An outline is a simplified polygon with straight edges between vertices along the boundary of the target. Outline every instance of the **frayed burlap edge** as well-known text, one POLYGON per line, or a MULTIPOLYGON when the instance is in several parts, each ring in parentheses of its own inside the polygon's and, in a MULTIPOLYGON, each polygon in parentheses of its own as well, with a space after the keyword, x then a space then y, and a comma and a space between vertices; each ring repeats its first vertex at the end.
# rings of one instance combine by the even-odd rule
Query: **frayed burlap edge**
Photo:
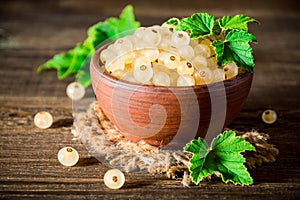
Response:
MULTIPOLYGON (((80 140, 86 147, 91 155, 95 157, 104 163, 112 167, 117 167, 122 169, 126 172, 145 171, 152 174, 165 173, 168 177, 173 179, 182 178, 182 184, 188 187, 191 183, 188 169, 190 164, 189 161, 191 154, 180 151, 173 151, 163 150, 157 147, 152 146, 142 141, 137 143, 129 141, 120 132, 108 119, 100 109, 97 102, 92 102, 86 112, 74 114, 74 124, 72 130, 72 132, 75 138, 80 140)), ((246 166, 251 169, 261 165, 265 162, 274 162, 279 152, 272 144, 267 143, 269 135, 254 131, 249 132, 235 132, 256 147, 256 151, 247 152, 243 155, 246 157, 246 166)), ((213 177, 220 177, 220 173, 216 173, 206 179, 209 180, 213 177)))

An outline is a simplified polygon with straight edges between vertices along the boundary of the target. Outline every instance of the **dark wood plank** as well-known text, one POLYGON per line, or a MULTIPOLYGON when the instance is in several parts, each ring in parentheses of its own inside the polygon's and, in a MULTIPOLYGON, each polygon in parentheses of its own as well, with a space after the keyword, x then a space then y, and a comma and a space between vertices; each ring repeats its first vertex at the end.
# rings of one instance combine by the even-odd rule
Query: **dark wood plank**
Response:
MULTIPOLYGON (((250 29, 258 38, 259 44, 254 46, 254 54, 256 62, 254 79, 249 97, 242 111, 229 127, 242 131, 257 130, 271 135, 270 142, 281 150, 276 162, 270 163, 251 171, 255 185, 245 187, 217 182, 205 183, 187 189, 182 186, 179 180, 169 180, 164 175, 136 174, 126 174, 126 183, 123 189, 115 191, 106 188, 102 177, 108 168, 90 155, 81 143, 72 139, 71 129, 72 121, 72 101, 65 96, 65 86, 74 79, 68 78, 58 82, 55 71, 47 71, 38 75, 36 71, 37 67, 55 54, 73 47, 76 43, 84 40, 87 28, 98 21, 111 16, 117 16, 127 2, 121 1, 101 1, 91 0, 83 2, 72 0, 50 1, 22 0, 0 0, 0 15, 0 199, 134 199, 138 198, 153 199, 203 199, 299 199, 300 184, 299 151, 300 108, 299 104, 300 42, 298 35, 300 18, 298 1, 294 0, 278 1, 280 0, 256 2, 235 0, 213 1, 156 1, 151 0, 139 1, 131 1, 135 8, 136 15, 143 25, 159 24, 172 16, 186 16, 198 11, 206 11, 218 16, 242 13, 252 16, 260 21, 260 25, 251 24, 250 29), (56 157, 59 148, 72 144, 79 152, 81 157, 77 166, 70 168, 64 167, 59 164, 56 157), (46 130, 41 130, 33 126, 33 117, 35 113, 42 110, 50 111, 54 117, 54 126, 46 130), (266 125, 260 120, 261 113, 267 108, 274 108, 278 114, 278 121, 272 125, 266 125)), ((87 95, 94 96, 90 87, 87 95)))

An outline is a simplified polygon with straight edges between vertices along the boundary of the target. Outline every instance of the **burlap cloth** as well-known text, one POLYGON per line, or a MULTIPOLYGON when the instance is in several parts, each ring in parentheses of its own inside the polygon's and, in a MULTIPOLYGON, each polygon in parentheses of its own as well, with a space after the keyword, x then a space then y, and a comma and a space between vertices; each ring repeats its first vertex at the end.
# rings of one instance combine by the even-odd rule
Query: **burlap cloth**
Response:
MULTIPOLYGON (((108 119, 98 106, 97 101, 90 104, 88 111, 74 114, 74 124, 72 130, 74 137, 80 140, 86 147, 91 155, 95 157, 103 163, 115 168, 119 168, 126 172, 139 172, 155 174, 156 173, 165 173, 169 178, 178 179, 182 179, 183 185, 188 186, 191 184, 188 170, 190 154, 179 151, 171 151, 152 146, 142 141, 136 143, 132 142, 125 138, 113 124, 108 119)), ((256 152, 253 151, 244 153, 246 160, 245 164, 247 168, 251 169, 261 165, 265 162, 274 162, 276 156, 279 152, 277 148, 267 142, 269 135, 254 131, 249 132, 237 132, 235 133, 248 141, 256 147, 256 152)), ((220 174, 216 173, 206 179, 210 180, 213 177, 220 177, 220 174)))

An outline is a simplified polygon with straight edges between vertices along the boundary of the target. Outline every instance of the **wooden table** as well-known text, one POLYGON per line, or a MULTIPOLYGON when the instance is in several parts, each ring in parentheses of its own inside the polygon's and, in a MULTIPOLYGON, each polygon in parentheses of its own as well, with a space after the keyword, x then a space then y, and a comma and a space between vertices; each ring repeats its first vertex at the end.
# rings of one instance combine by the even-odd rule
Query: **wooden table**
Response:
POLYGON ((241 13, 252 16, 260 21, 260 25, 251 25, 250 31, 258 37, 259 44, 253 46, 256 65, 253 85, 248 99, 240 114, 230 126, 238 130, 247 131, 254 129, 268 134, 272 137, 270 141, 281 150, 276 162, 270 163, 251 171, 254 181, 254 185, 245 187, 219 183, 203 183, 188 189, 183 187, 179 180, 170 180, 162 175, 134 174, 126 174, 126 183, 123 189, 113 191, 105 187, 102 177, 108 168, 89 155, 84 146, 77 141, 73 141, 70 131, 72 124, 72 101, 65 96, 65 86, 73 80, 71 77, 58 82, 55 71, 48 71, 38 75, 36 71, 37 67, 58 52, 69 49, 86 37, 86 29, 91 25, 110 16, 117 16, 125 5, 122 0, 108 1, 78 1, 72 0, 50 1, 19 0, 7 1, 2 0, 0 8, 0 149, 0 199, 136 199, 201 199, 205 198, 220 199, 299 199, 300 174, 299 169, 299 150, 300 108, 299 104, 300 42, 300 14, 297 0, 242 1, 238 0, 208 1, 160 1, 156 0, 132 1, 138 18, 144 26, 160 23, 172 16, 187 16, 198 11, 205 11, 217 16, 241 13), (57 153, 60 148, 69 145, 78 149, 81 157, 77 166, 70 168, 64 167, 57 162, 57 153), (50 111, 54 117, 55 123, 50 129, 41 130, 33 126, 33 115, 42 110, 50 111), (264 124, 260 118, 262 111, 268 108, 276 109, 279 121, 271 125, 264 124))

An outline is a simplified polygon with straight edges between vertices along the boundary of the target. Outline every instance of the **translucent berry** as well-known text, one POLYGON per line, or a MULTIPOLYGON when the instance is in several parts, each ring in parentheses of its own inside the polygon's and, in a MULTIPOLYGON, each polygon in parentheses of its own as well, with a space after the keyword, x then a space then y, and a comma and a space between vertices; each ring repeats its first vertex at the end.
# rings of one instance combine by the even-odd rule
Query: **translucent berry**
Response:
POLYGON ((212 82, 217 82, 224 81, 225 79, 225 72, 221 69, 215 69, 212 71, 213 75, 213 79, 214 81, 212 82))
POLYGON ((181 61, 178 65, 177 70, 178 74, 183 75, 192 75, 194 71, 194 68, 191 62, 187 61, 181 61))
POLYGON ((197 68, 196 72, 194 73, 194 77, 197 85, 201 85, 208 84, 213 82, 213 76, 212 72, 209 68, 205 67, 200 67, 202 68, 197 68))
POLYGON ((262 119, 265 123, 269 124, 273 124, 277 119, 277 115, 275 111, 273 110, 267 109, 269 110, 265 110, 262 115, 262 119))
POLYGON ((132 51, 125 52, 127 53, 124 52, 124 54, 121 54, 121 58, 125 64, 131 64, 135 59, 137 55, 134 51, 130 50, 132 51))
POLYGON ((124 54, 124 53, 126 54, 127 52, 132 50, 133 49, 133 45, 131 41, 128 37, 123 37, 125 38, 121 38, 117 40, 116 41, 114 44, 114 48, 115 52, 117 52, 119 54, 124 54))
POLYGON ((146 29, 143 36, 145 42, 146 40, 148 44, 149 43, 152 44, 156 46, 160 43, 161 39, 162 38, 160 33, 158 29, 154 27, 150 27, 146 29))
POLYGON ((177 80, 177 86, 191 86, 195 85, 195 81, 193 77, 189 75, 182 75, 184 76, 179 76, 177 80))
POLYGON ((203 44, 199 44, 194 47, 194 51, 196 56, 199 55, 201 55, 205 57, 206 58, 208 58, 211 54, 211 50, 209 46, 203 44))
POLYGON ((170 86, 170 78, 168 74, 164 72, 158 72, 154 74, 153 77, 153 81, 154 85, 163 86, 170 86))
POLYGON ((167 52, 161 52, 159 55, 158 62, 164 65, 168 68, 171 69, 175 69, 180 61, 180 57, 174 54, 167 52))
POLYGON ((210 57, 212 58, 208 58, 207 61, 207 67, 208 67, 213 70, 218 68, 219 67, 217 63, 216 57, 210 57))
POLYGON ((111 169, 106 172, 103 179, 106 186, 111 189, 119 189, 124 185, 125 181, 125 177, 123 173, 118 169, 111 169))
POLYGON ((174 32, 170 31, 170 29, 166 27, 161 27, 158 29, 162 37, 162 39, 165 38, 170 38, 173 33, 174 32))
POLYGON ((199 44, 198 40, 196 39, 191 39, 189 45, 193 48, 199 44))
POLYGON ((137 82, 133 75, 125 75, 120 79, 122 80, 129 81, 127 82, 137 83, 137 82))
POLYGON ((236 64, 232 62, 228 63, 223 67, 223 69, 224 70, 226 77, 226 79, 230 79, 236 76, 237 74, 238 76, 238 68, 236 64))
POLYGON ((166 74, 170 74, 170 69, 163 65, 158 63, 153 63, 152 65, 154 73, 163 72, 168 73, 166 74))
POLYGON ((189 45, 184 45, 177 48, 177 50, 178 54, 183 58, 187 60, 191 60, 195 55, 194 53, 194 49, 189 45))
POLYGON ((211 47, 211 45, 212 41, 208 39, 202 39, 200 43, 205 45, 209 47, 211 47))
POLYGON ((72 166, 76 165, 79 159, 79 156, 78 151, 71 147, 65 147, 61 149, 60 149, 58 153, 58 159, 61 164, 65 166, 72 166))
POLYGON ((84 97, 85 93, 85 89, 84 88, 80 83, 76 82, 73 82, 71 83, 67 86, 66 91, 67 96, 73 100, 78 100, 84 97))
POLYGON ((166 50, 170 47, 171 43, 170 42, 170 37, 166 37, 162 38, 159 45, 157 46, 161 49, 166 50))
POLYGON ((195 68, 203 67, 207 67, 208 63, 206 58, 205 57, 201 55, 197 55, 197 56, 193 58, 191 62, 192 62, 195 68))
POLYGON ((176 46, 174 47, 178 47, 184 45, 188 45, 190 41, 190 37, 189 37, 188 33, 187 33, 183 31, 177 31, 172 34, 171 41, 171 45, 176 46))
POLYGON ((43 111, 39 112, 34 116, 34 122, 35 126, 39 127, 37 128, 46 129, 52 126, 53 120, 52 116, 49 112, 43 111))
POLYGON ((141 83, 145 83, 151 80, 151 79, 153 75, 153 71, 151 63, 148 58, 144 57, 139 57, 139 58, 135 60, 134 67, 133 75, 135 79, 141 83))
POLYGON ((170 78, 170 85, 173 86, 177 86, 177 82, 179 75, 176 71, 171 71, 169 76, 170 78))
POLYGON ((113 60, 109 61, 106 62, 105 67, 108 72, 113 72, 117 70, 124 70, 125 66, 125 63, 122 58, 115 59, 115 57, 113 60))
POLYGON ((136 30, 134 34, 135 37, 139 39, 142 39, 144 37, 146 28, 145 27, 141 27, 137 29, 136 30))
POLYGON ((136 68, 141 66, 144 65, 148 67, 151 67, 151 60, 148 58, 144 56, 140 56, 136 58, 133 64, 133 67, 136 68))
POLYGON ((108 60, 111 60, 117 56, 116 52, 115 52, 111 49, 103 49, 105 50, 101 51, 100 55, 100 59, 102 63, 104 63, 108 60))
POLYGON ((122 79, 122 78, 125 74, 126 73, 122 70, 117 70, 113 72, 112 73, 111 75, 120 79, 122 79))
POLYGON ((143 53, 144 56, 150 59, 150 61, 154 61, 158 59, 159 54, 159 50, 156 48, 148 48, 144 50, 143 53))
POLYGON ((163 23, 162 26, 163 28, 167 28, 172 32, 175 28, 176 26, 175 25, 167 24, 168 23, 163 23))

